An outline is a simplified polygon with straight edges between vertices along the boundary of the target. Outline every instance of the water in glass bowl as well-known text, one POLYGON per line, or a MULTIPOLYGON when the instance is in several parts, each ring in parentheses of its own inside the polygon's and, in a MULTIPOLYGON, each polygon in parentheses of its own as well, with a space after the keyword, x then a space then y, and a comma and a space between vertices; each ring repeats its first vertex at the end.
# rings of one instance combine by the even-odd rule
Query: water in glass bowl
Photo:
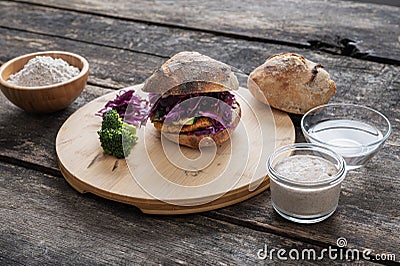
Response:
POLYGON ((375 127, 360 121, 341 119, 337 120, 329 120, 318 123, 316 125, 309 129, 308 133, 311 137, 307 141, 318 144, 325 144, 343 156, 347 165, 347 169, 354 169, 360 167, 365 164, 368 160, 374 156, 380 146, 380 141, 383 137, 382 132, 375 127))

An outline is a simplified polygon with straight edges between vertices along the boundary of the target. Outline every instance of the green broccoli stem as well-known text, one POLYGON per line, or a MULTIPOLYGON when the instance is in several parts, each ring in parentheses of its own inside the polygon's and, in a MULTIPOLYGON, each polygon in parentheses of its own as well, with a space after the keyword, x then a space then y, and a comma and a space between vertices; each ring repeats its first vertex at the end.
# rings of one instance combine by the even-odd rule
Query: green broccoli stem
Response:
POLYGON ((99 136, 100 142, 103 149, 106 154, 109 154, 118 158, 124 158, 129 155, 131 150, 133 146, 136 142, 138 138, 136 135, 136 128, 132 125, 123 122, 121 118, 115 110, 111 110, 106 114, 104 115, 101 129, 97 132, 99 136))

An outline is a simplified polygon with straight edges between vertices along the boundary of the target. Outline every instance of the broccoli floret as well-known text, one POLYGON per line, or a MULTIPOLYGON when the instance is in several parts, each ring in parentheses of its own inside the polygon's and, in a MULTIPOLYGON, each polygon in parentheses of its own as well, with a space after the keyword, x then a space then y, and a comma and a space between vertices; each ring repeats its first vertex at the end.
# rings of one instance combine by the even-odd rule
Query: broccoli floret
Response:
POLYGON ((104 115, 102 123, 102 130, 109 129, 119 129, 122 127, 123 123, 122 118, 121 118, 116 110, 110 110, 109 112, 104 115))
POLYGON ((111 110, 111 111, 104 115, 101 129, 97 132, 99 136, 102 148, 106 154, 112 155, 118 158, 124 158, 126 154, 128 156, 134 144, 138 138, 136 135, 136 128, 133 126, 123 122, 121 118, 115 110, 111 110))

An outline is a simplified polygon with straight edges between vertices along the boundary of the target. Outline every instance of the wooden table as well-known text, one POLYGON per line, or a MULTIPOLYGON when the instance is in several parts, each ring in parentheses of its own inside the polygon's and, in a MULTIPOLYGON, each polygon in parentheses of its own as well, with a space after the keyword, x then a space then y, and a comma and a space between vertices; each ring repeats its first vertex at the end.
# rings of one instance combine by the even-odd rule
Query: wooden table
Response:
MULTIPOLYGON (((45 50, 64 50, 84 55, 92 65, 87 87, 80 97, 66 110, 48 115, 39 115, 23 112, 0 95, 0 265, 84 264, 88 265, 101 264, 250 264, 271 262, 268 257, 264 262, 257 258, 257 251, 267 245, 269 249, 314 249, 318 252, 330 246, 337 247, 337 239, 342 236, 348 241, 345 249, 372 250, 370 261, 362 259, 357 263, 368 264, 388 264, 394 262, 378 260, 382 253, 393 253, 400 262, 400 132, 400 7, 358 3, 350 1, 316 1, 310 0, 252 1, 128 1, 72 0, 0 1, 0 63, 22 54, 45 50), (176 216, 151 216, 142 214, 134 207, 110 201, 88 194, 80 194, 71 188, 63 178, 56 164, 55 143, 56 133, 68 116, 89 101, 112 90, 143 82, 168 57, 182 50, 195 50, 227 63, 248 74, 271 54, 289 51, 298 53, 325 66, 337 84, 338 91, 331 101, 357 103, 371 106, 385 113, 393 124, 393 132, 382 151, 365 167, 351 172, 345 179, 337 213, 324 222, 309 226, 294 224, 283 219, 272 209, 269 190, 249 200, 226 208, 199 214, 176 216)), ((291 116, 296 128, 296 141, 305 141, 299 129, 300 116, 291 116)), ((347 261, 334 261, 325 256, 322 261, 302 261, 311 264, 340 264, 347 261)), ((296 264, 296 260, 280 261, 275 254, 272 259, 276 262, 296 264)))

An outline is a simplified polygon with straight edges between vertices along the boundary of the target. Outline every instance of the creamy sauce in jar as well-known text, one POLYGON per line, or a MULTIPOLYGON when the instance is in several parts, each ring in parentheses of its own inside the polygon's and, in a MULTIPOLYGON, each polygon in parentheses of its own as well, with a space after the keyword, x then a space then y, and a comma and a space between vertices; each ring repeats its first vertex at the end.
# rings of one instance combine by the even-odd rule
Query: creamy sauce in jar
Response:
POLYGON ((309 182, 317 181, 321 181, 326 180, 335 175, 338 171, 333 163, 327 160, 320 157, 309 155, 296 155, 284 159, 275 166, 275 170, 280 174, 284 176, 293 181, 309 182))
POLYGON ((333 178, 339 171, 332 162, 320 157, 312 155, 294 155, 279 161, 274 168, 277 173, 289 181, 287 182, 283 181, 278 178, 271 178, 271 198, 275 208, 287 215, 301 218, 304 217, 316 217, 326 215, 334 212, 337 206, 339 198, 341 186, 341 181, 330 183, 329 180, 333 178))

